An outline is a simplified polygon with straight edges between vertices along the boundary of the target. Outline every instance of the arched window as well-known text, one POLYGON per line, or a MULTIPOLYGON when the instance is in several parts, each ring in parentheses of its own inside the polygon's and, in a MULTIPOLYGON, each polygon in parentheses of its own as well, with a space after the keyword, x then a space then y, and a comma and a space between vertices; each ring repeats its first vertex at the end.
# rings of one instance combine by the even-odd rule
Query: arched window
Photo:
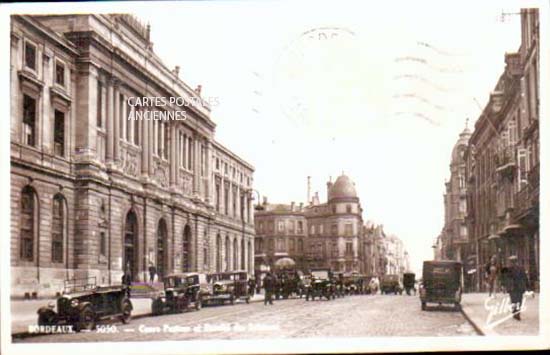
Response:
POLYGON ((230 248, 230 240, 228 235, 227 234, 225 241, 225 254, 226 260, 225 267, 226 271, 229 271, 231 263, 230 262, 230 255, 231 257, 230 248))
POLYGON ((238 242, 236 237, 233 242, 233 270, 238 270, 238 242))
POLYGON ((220 234, 218 234, 216 240, 216 271, 219 272, 221 271, 222 265, 222 252, 221 250, 222 242, 220 234))
POLYGON ((182 271, 185 272, 189 272, 191 267, 190 257, 191 249, 191 227, 187 224, 184 229, 183 235, 182 254, 182 271))
POLYGON ((65 198, 60 194, 55 195, 53 200, 52 223, 52 240, 51 259, 52 263, 63 263, 63 259, 64 242, 66 233, 65 230, 66 226, 65 219, 65 198))
POLYGON ((138 272, 137 265, 137 248, 138 226, 137 217, 134 211, 129 211, 126 216, 125 222, 124 233, 124 254, 123 252, 124 264, 123 262, 124 271, 130 271, 133 281, 138 272))
POLYGON ((162 218, 159 222, 157 230, 157 263, 156 268, 159 281, 164 274, 166 268, 167 262, 167 228, 166 221, 162 218))
POLYGON ((35 241, 37 238, 38 229, 36 225, 38 221, 38 200, 35 191, 32 187, 28 186, 22 190, 21 198, 20 231, 20 259, 27 261, 33 261, 34 257, 35 241))

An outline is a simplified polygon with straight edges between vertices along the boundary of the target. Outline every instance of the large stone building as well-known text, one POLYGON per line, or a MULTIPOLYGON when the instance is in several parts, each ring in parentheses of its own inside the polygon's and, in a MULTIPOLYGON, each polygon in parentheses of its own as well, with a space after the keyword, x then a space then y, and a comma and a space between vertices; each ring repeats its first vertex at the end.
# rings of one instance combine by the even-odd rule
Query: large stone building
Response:
POLYGON ((465 257, 468 240, 468 234, 466 221, 467 205, 466 164, 464 157, 464 153, 468 147, 468 142, 472 132, 466 127, 459 137, 452 151, 450 167, 450 178, 445 184, 446 192, 444 196, 444 203, 445 217, 444 226, 441 235, 442 250, 441 254, 444 259, 452 260, 463 261, 465 257))
POLYGON ((11 21, 11 251, 12 295, 17 296, 35 292, 40 296, 57 293, 66 278, 95 276, 99 283, 120 283, 123 268, 129 267, 135 280, 145 280, 148 265, 154 264, 161 275, 173 271, 243 269, 253 271, 254 231, 251 197, 253 167, 216 141, 214 135, 216 126, 210 117, 210 108, 207 102, 200 102, 200 87, 193 90, 179 78, 179 68, 169 70, 153 51, 149 28, 130 15, 80 15, 12 16, 11 21), (145 108, 132 106, 129 97, 179 97, 192 104, 185 106, 185 120, 129 120, 128 116, 142 110, 172 112, 182 109, 169 104, 145 108))
POLYGON ((362 208, 353 183, 346 175, 341 175, 333 184, 330 180, 327 184, 327 202, 321 204, 317 195, 312 198, 307 206, 296 206, 293 202, 289 205, 275 205, 264 202, 263 211, 255 212, 256 228, 256 266, 258 270, 262 265, 271 267, 279 259, 283 257, 292 257, 299 268, 303 270, 319 267, 331 267, 334 271, 357 272, 362 271, 361 259, 362 216, 362 208))
POLYGON ((540 264, 539 237, 539 73, 539 18, 537 9, 521 9, 521 44, 518 52, 505 54, 506 66, 476 124, 463 155, 466 166, 465 172, 467 193, 466 218, 468 243, 445 244, 445 229, 441 236, 441 256, 465 260, 469 283, 472 289, 485 289, 484 269, 493 254, 501 265, 505 265, 509 256, 517 255, 520 265, 527 269, 532 288, 538 289, 540 264))

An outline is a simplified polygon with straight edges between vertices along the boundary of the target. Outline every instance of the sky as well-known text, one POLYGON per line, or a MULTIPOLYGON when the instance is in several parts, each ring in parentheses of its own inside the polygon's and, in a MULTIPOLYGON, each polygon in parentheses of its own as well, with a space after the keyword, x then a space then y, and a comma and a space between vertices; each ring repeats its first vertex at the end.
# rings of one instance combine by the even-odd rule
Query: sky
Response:
POLYGON ((380 2, 201 1, 172 4, 157 3, 131 7, 131 12, 150 25, 154 50, 169 67, 180 66, 180 78, 192 86, 202 85, 202 97, 216 97, 219 104, 212 108, 212 118, 217 124, 216 139, 254 166, 254 187, 272 203, 306 202, 307 176, 311 176, 313 192, 318 191, 323 202, 326 198, 326 182, 344 173, 353 180, 364 210, 363 220, 385 225, 384 230, 401 238, 410 256, 413 271, 420 272, 422 261, 433 258, 432 244, 443 227, 443 204, 444 184, 449 175, 451 151, 467 120, 472 128, 504 68, 504 53, 518 50, 520 41, 519 7, 507 2, 394 1, 380 2), (501 19, 502 12, 511 14, 501 19))

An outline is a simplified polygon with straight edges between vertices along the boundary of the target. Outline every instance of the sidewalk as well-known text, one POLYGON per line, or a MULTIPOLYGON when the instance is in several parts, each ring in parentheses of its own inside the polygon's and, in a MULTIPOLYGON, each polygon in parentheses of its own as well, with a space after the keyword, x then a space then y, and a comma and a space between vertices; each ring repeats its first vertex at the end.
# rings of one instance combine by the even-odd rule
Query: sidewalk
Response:
MULTIPOLYGON (((51 302, 55 303, 56 299, 43 299, 39 300, 11 300, 11 335, 28 333, 28 325, 36 325, 38 316, 37 312, 40 307, 46 306, 51 302)), ((132 317, 143 317, 151 315, 151 298, 137 297, 132 297, 131 300, 133 306, 132 317)), ((265 299, 263 294, 256 294, 251 298, 250 302, 261 302, 265 299)))
MULTIPOLYGON (((11 300, 11 324, 12 328, 11 331, 12 335, 28 332, 28 326, 37 324, 38 315, 37 312, 40 307, 47 306, 49 302, 53 302, 55 304, 56 299, 44 299, 40 300, 11 300)), ((151 299, 145 298, 130 298, 133 306, 132 317, 149 315, 151 312, 151 299)))
POLYGON ((473 323, 477 330, 486 335, 506 336, 511 335, 539 335, 539 294, 534 294, 534 298, 530 296, 524 296, 524 309, 521 313, 521 321, 512 318, 509 309, 509 298, 507 294, 499 293, 492 299, 488 299, 488 293, 467 293, 462 295, 462 311, 466 317, 473 323))

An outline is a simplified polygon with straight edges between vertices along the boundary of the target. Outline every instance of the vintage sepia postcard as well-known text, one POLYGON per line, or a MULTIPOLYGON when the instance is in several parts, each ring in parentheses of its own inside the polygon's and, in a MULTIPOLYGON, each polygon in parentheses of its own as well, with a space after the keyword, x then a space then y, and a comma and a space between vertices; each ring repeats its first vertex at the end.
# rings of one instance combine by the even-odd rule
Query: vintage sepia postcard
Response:
POLYGON ((174 354, 319 353, 549 349, 550 343, 548 301, 548 244, 549 196, 544 184, 548 153, 549 1, 283 1, 271 0, 197 1, 163 2, 12 3, 0 5, 0 41, 5 60, 0 67, 2 197, 1 320, 3 354, 60 353, 174 354))

